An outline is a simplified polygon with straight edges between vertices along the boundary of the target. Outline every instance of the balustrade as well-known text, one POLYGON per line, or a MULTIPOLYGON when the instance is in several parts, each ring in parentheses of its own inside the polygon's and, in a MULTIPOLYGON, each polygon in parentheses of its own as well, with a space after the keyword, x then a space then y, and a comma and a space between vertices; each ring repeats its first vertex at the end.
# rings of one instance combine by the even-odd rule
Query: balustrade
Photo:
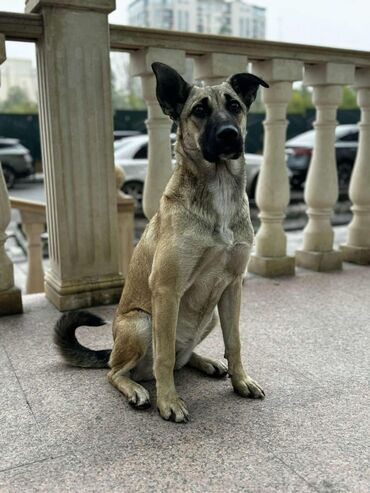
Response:
POLYGON ((343 85, 352 84, 354 75, 354 65, 331 63, 309 65, 305 66, 304 83, 313 87, 313 102, 316 108, 316 119, 314 123, 315 133, 315 140, 313 152, 305 187, 305 200, 308 207, 307 212, 309 218, 304 234, 303 249, 296 251, 296 262, 298 266, 317 271, 326 271, 342 269, 342 257, 340 252, 333 249, 334 234, 331 222, 332 211, 338 197, 338 182, 335 149, 335 128, 337 124, 336 117, 337 109, 342 99, 343 85))
POLYGON ((370 68, 365 69, 361 68, 356 71, 355 83, 354 86, 357 91, 357 98, 358 104, 361 109, 361 120, 359 126, 359 144, 356 159, 351 178, 349 191, 349 195, 352 202, 353 218, 348 228, 348 234, 347 243, 340 247, 343 259, 346 261, 361 264, 370 264, 370 68))
POLYGON ((301 78, 303 65, 300 61, 292 60, 275 59, 270 61, 254 62, 252 66, 254 73, 270 84, 268 89, 262 88, 262 100, 266 107, 266 119, 263 124, 265 129, 263 162, 259 176, 256 193, 256 202, 260 211, 261 226, 256 236, 256 254, 251 256, 248 266, 248 271, 268 277, 280 275, 293 275, 295 271, 295 261, 294 257, 287 256, 287 240, 283 225, 286 208, 289 202, 289 182, 285 154, 285 142, 287 123, 286 117, 287 107, 291 97, 292 87, 292 82, 301 78))
MULTIPOLYGON (((249 271, 266 276, 294 274, 294 265, 317 270, 340 269, 343 260, 361 263, 370 263, 370 53, 357 51, 187 33, 179 33, 127 26, 109 26, 106 15, 114 9, 114 0, 62 0, 27 0, 25 15, 0 13, 0 31, 10 40, 27 40, 36 43, 43 159, 47 205, 47 221, 49 237, 50 268, 45 277, 45 294, 61 310, 114 302, 119 298, 132 248, 132 202, 119 193, 117 214, 117 191, 115 187, 109 55, 109 48, 130 53, 131 74, 141 78, 144 98, 148 108, 149 161, 143 204, 146 217, 151 218, 157 210, 160 198, 172 172, 170 134, 172 123, 162 112, 155 96, 155 78, 150 65, 155 61, 167 63, 183 74, 187 55, 193 58, 195 78, 216 85, 233 73, 245 71, 248 59, 252 64, 252 71, 270 83, 270 89, 262 89, 262 99, 266 107, 264 157, 257 188, 256 201, 260 211, 261 226, 256 236, 256 252, 249 265, 249 271), (304 63, 304 83, 313 87, 313 101, 316 108, 315 143, 305 189, 308 219, 302 249, 296 252, 296 259, 288 256, 283 222, 289 198, 289 184, 285 160, 286 113, 293 81, 300 80, 304 63), (338 187, 334 148, 336 110, 341 100, 343 86, 355 82, 361 114, 359 148, 350 186, 353 214, 346 243, 339 252, 333 249, 333 229, 329 220, 338 195, 338 187)), ((21 294, 13 286, 12 266, 4 251, 5 229, 9 221, 9 202, 2 179, 0 185, 0 312, 6 291, 11 292, 19 311, 21 294)), ((29 285, 29 289, 41 290, 40 249, 41 222, 28 222, 23 213, 24 229, 30 242, 30 256, 37 287, 29 285)), ((4 36, 0 34, 0 59, 4 59, 4 36)))

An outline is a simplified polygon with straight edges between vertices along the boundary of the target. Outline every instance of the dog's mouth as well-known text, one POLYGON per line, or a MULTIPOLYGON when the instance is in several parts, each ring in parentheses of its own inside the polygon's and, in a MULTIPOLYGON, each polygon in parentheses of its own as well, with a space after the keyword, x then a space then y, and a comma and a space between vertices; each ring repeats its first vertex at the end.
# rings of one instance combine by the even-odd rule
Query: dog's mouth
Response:
POLYGON ((211 163, 219 162, 223 160, 235 160, 239 158, 242 154, 243 150, 241 145, 236 149, 228 149, 228 148, 220 150, 213 152, 207 149, 203 150, 203 156, 205 160, 211 163))

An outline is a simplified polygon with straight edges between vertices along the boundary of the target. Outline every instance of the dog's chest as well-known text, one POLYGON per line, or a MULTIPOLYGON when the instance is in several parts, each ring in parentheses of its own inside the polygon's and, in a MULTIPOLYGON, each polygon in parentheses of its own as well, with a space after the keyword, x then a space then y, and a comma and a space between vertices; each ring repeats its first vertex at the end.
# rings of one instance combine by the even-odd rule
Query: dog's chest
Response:
POLYGON ((233 196, 234 194, 234 188, 230 176, 221 171, 216 176, 210 185, 210 190, 212 198, 211 202, 211 206, 216 216, 215 236, 217 236, 220 242, 230 246, 234 241, 234 234, 230 226, 231 221, 236 211, 236 203, 233 196))

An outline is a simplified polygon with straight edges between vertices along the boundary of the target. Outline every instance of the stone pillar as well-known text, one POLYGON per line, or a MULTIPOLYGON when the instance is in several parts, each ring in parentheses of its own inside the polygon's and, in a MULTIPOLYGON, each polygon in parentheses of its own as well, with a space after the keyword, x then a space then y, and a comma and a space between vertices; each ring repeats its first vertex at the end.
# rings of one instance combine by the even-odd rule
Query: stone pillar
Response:
POLYGON ((353 218, 348 228, 348 232, 347 243, 340 247, 342 255, 344 261, 353 262, 359 264, 370 264, 370 68, 360 68, 356 70, 355 82, 354 86, 357 90, 357 96, 358 104, 361 109, 361 120, 359 124, 360 131, 357 155, 350 182, 349 195, 352 202, 353 218))
POLYGON ((262 99, 266 107, 266 119, 263 124, 265 129, 264 144, 264 158, 258 180, 256 199, 260 212, 261 225, 256 236, 256 254, 252 255, 248 267, 248 271, 267 277, 272 277, 280 275, 295 275, 295 258, 286 255, 287 238, 283 226, 286 208, 289 202, 289 194, 290 188, 285 155, 285 146, 287 122, 286 113, 292 90, 292 81, 301 79, 303 65, 300 61, 275 59, 269 61, 253 62, 253 72, 270 84, 268 89, 262 88, 262 99))
POLYGON ((132 53, 130 57, 131 75, 141 77, 143 92, 143 96, 148 108, 148 117, 146 124, 148 131, 149 140, 148 159, 148 169, 144 187, 143 206, 144 212, 147 218, 151 219, 158 209, 161 196, 173 171, 172 160, 172 152, 170 138, 170 134, 172 122, 168 116, 164 115, 158 103, 156 96, 156 80, 151 67, 152 62, 161 62, 171 66, 181 74, 185 72, 185 52, 180 50, 170 50, 158 48, 148 48, 132 53))
POLYGON ((338 197, 338 186, 337 169, 335 153, 335 143, 336 111, 342 99, 342 85, 353 84, 354 72, 354 66, 350 64, 325 63, 305 66, 304 84, 313 86, 313 102, 316 108, 315 133, 315 144, 305 186, 305 200, 308 207, 307 212, 309 219, 304 231, 303 249, 296 251, 296 265, 302 267, 317 271, 325 271, 340 270, 342 266, 342 258, 341 253, 333 249, 333 243, 334 235, 331 220, 332 211, 338 197))
POLYGON ((203 81, 207 85, 217 85, 222 83, 230 76, 237 73, 246 72, 247 68, 247 57, 241 55, 237 55, 218 53, 212 53, 194 57, 194 79, 203 81))
MULTIPOLYGON (((13 265, 5 250, 5 242, 7 238, 6 229, 10 221, 10 206, 7 188, 3 174, 1 164, 0 165, 0 315, 8 315, 22 313, 23 309, 22 304, 21 292, 18 288, 14 286, 14 276, 13 265)), ((5 37, 0 33, 0 66, 6 60, 5 48, 5 37)))
POLYGON ((66 0, 56 2, 51 0, 28 0, 25 11, 43 13, 43 37, 37 42, 37 56, 42 152, 47 202, 47 221, 49 237, 50 268, 45 277, 45 294, 61 311, 100 304, 113 303, 119 299, 123 282, 118 266, 117 239, 117 212, 113 149, 113 132, 111 98, 109 26, 107 16, 115 7, 115 0, 66 0))

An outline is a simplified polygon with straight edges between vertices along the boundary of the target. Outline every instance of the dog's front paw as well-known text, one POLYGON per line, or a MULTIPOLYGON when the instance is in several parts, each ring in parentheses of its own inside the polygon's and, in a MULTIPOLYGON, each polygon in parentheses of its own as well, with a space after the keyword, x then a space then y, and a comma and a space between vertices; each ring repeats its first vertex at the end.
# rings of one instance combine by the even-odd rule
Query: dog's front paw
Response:
POLYGON ((172 397, 164 399, 158 398, 157 403, 157 407, 160 414, 163 419, 176 422, 177 423, 188 422, 189 418, 189 412, 188 412, 184 401, 176 395, 172 397))
POLYGON ((259 399, 263 399, 265 396, 263 389, 259 386, 260 385, 248 376, 246 376, 238 379, 232 379, 232 384, 235 392, 241 396, 250 398, 259 399))

